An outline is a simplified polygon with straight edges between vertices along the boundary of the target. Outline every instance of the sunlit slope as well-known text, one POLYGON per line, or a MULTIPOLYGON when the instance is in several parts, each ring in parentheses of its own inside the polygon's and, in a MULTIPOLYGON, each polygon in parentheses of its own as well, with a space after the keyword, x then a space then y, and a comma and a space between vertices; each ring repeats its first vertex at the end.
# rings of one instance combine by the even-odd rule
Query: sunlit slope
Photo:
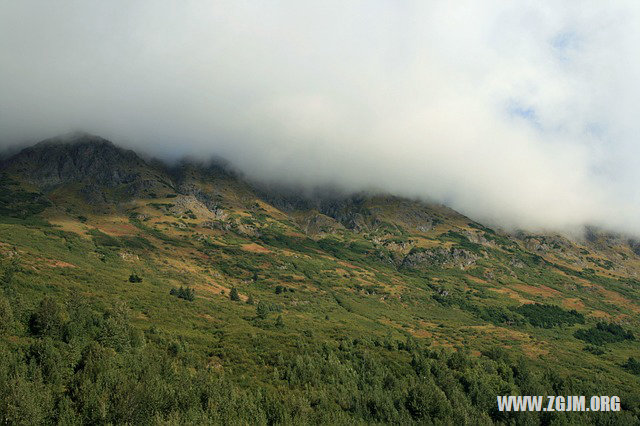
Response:
MULTIPOLYGON (((10 275, 8 297, 23 306, 24 316, 47 294, 64 301, 82 297, 104 311, 124 302, 134 327, 188 347, 190 356, 208 367, 228 372, 241 381, 253 376, 270 377, 267 359, 283 352, 296 353, 302 344, 333 344, 344 340, 363 339, 381 348, 407 341, 464 353, 481 360, 500 347, 541 369, 552 365, 557 375, 593 379, 594 373, 611 391, 638 396, 640 378, 624 366, 629 357, 637 356, 640 344, 635 338, 593 343, 580 337, 602 321, 633 332, 639 331, 640 295, 640 257, 634 252, 635 242, 621 237, 594 233, 578 243, 556 235, 510 235, 487 228, 447 208, 395 197, 367 195, 292 200, 293 195, 265 194, 219 164, 200 165, 184 163, 172 169, 135 158, 130 160, 134 171, 126 181, 106 179, 95 185, 93 169, 62 179, 30 174, 26 156, 5 164, 2 179, 0 246, 4 273, 10 275), (176 297, 170 290, 188 286, 196 291, 193 302, 176 297), (273 310, 261 319, 255 307, 263 301, 273 310), (130 282, 131 274, 142 278, 142 282, 130 282), (233 288, 239 300, 229 298, 233 288)), ((29 344, 30 336, 23 330, 2 338, 17 344, 29 344)), ((411 359, 387 349, 380 355, 401 364, 411 359)))

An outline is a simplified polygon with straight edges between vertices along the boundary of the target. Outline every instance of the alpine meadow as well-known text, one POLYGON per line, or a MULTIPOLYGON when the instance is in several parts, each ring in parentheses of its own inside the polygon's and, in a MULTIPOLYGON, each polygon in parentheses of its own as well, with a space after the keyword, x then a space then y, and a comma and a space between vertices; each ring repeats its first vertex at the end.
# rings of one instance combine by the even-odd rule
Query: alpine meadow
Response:
POLYGON ((638 18, 640 10, 636 2, 382 2, 363 2, 91 1, 0 1, 0 424, 41 425, 631 425, 640 424, 640 165, 638 18), (542 406, 513 404, 510 398, 540 398, 542 406))

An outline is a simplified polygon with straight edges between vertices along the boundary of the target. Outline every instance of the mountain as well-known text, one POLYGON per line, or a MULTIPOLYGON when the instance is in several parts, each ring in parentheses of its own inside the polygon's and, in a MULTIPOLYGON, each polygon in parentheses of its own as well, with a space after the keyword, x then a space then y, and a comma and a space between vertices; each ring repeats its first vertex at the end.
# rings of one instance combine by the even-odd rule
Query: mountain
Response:
POLYGON ((19 176, 26 182, 47 191, 67 185, 77 187, 88 203, 109 203, 125 196, 144 196, 170 187, 167 177, 162 172, 151 167, 134 152, 117 147, 107 140, 96 136, 78 133, 65 136, 49 139, 21 151, 4 162, 3 168, 7 174, 19 176))
POLYGON ((579 241, 558 234, 508 233, 485 226, 447 207, 383 194, 347 194, 327 188, 307 192, 248 181, 222 161, 165 163, 148 160, 93 135, 76 134, 41 142, 5 159, 0 166, 0 253, 2 257, 0 305, 0 413, 7 422, 18 419, 27 423, 402 423, 483 424, 519 422, 638 423, 640 411, 640 385, 637 332, 640 321, 640 252, 637 240, 589 228, 579 241), (620 395, 622 413, 509 413, 497 411, 496 395, 620 395))

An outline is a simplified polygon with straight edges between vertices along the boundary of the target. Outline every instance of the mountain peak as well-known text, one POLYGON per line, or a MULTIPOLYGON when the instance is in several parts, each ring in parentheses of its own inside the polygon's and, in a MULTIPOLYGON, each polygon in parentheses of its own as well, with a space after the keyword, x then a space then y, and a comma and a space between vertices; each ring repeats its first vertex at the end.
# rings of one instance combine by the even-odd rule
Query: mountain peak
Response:
POLYGON ((27 178, 30 182, 43 187, 52 187, 62 184, 76 182, 89 181, 93 184, 111 187, 132 182, 141 175, 143 169, 149 167, 135 152, 118 147, 111 142, 101 137, 85 133, 76 132, 44 140, 31 147, 27 147, 5 161, 1 168, 4 172, 19 174, 27 178))
POLYGON ((56 145, 69 145, 86 144, 115 146, 112 142, 102 137, 86 132, 80 131, 76 131, 43 140, 35 145, 33 147, 42 147, 56 145))

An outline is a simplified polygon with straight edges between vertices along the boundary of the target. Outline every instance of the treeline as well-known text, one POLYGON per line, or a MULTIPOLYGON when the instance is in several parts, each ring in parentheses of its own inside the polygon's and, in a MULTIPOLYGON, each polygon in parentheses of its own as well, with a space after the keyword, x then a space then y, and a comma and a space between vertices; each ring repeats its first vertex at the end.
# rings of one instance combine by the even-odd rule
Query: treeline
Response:
POLYGON ((465 424, 520 423, 633 424, 638 422, 638 407, 628 395, 622 395, 623 413, 503 413, 497 411, 496 394, 542 395, 619 394, 619 389, 612 389, 603 383, 564 378, 549 370, 535 369, 527 360, 515 358, 504 350, 493 349, 476 358, 464 352, 429 348, 412 338, 394 339, 345 338, 321 342, 299 336, 297 349, 261 355, 263 373, 258 380, 245 381, 230 361, 223 366, 207 366, 207 358, 188 349, 188 345, 153 328, 142 332, 130 325, 127 308, 120 304, 105 312, 97 312, 85 301, 78 299, 66 304, 45 297, 31 312, 0 298, 0 420, 10 424, 246 424, 369 424, 376 423, 465 424))

